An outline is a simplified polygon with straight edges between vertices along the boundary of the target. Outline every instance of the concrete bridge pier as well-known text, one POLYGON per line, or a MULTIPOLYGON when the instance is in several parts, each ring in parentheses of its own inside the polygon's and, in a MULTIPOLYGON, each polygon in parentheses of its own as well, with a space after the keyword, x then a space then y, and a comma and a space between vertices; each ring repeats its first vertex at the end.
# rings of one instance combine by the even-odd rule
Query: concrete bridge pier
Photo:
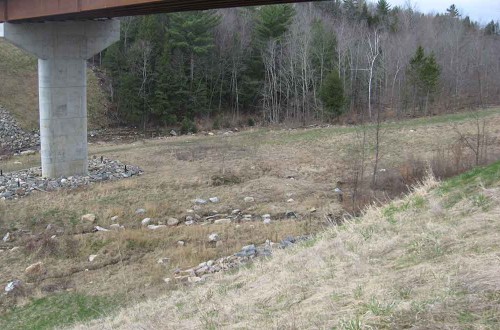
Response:
POLYGON ((0 24, 0 36, 20 48, 38 57, 40 130, 42 171, 44 177, 56 178, 61 176, 84 175, 88 174, 87 119, 87 97, 86 60, 103 50, 118 40, 120 35, 119 20, 102 20, 100 21, 79 21, 28 23, 13 24, 7 23, 0 24))

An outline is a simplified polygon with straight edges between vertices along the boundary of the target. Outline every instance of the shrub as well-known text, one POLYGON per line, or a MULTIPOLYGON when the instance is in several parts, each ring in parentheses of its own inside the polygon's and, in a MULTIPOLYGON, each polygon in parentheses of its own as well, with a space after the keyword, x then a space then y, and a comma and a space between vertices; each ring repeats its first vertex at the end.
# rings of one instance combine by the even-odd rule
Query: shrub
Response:
POLYGON ((197 132, 197 128, 195 122, 185 117, 181 124, 181 134, 195 133, 197 132))

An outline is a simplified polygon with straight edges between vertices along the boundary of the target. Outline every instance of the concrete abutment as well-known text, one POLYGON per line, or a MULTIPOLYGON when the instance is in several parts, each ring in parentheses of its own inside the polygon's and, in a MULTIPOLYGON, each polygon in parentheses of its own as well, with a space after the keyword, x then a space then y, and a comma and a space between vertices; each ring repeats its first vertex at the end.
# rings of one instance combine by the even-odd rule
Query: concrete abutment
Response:
POLYGON ((120 36, 120 26, 118 20, 101 20, 99 21, 77 21, 11 24, 7 23, 0 24, 0 36, 20 48, 38 57, 40 130, 42 171, 44 177, 56 177, 78 175, 86 175, 88 171, 87 126, 87 99, 86 60, 103 50, 118 40, 120 36))

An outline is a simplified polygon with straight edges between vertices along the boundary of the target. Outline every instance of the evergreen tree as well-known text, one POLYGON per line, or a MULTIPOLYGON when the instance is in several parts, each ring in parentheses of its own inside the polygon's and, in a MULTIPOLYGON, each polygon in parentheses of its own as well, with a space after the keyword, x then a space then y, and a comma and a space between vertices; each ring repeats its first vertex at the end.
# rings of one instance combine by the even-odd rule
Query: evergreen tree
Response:
POLYGON ((492 21, 488 23, 484 29, 484 33, 487 35, 500 35, 500 23, 498 22, 494 22, 492 19, 492 21))
POLYGON ((426 57, 423 46, 419 46, 414 56, 411 58, 407 72, 412 89, 413 100, 417 102, 418 109, 422 110, 428 107, 428 103, 431 99, 434 93, 436 92, 440 74, 440 68, 435 59, 434 53, 426 57))
POLYGON ((452 4, 447 10, 446 8, 447 14, 447 15, 453 18, 459 18, 461 16, 458 10, 455 5, 456 4, 452 4))
POLYGON ((320 98, 322 101, 329 117, 335 118, 341 115, 345 109, 345 104, 346 102, 344 94, 343 85, 337 71, 332 71, 325 78, 320 90, 320 98))
POLYGON ((293 6, 286 4, 278 4, 280 5, 265 6, 260 9, 258 15, 255 29, 257 37, 257 39, 260 43, 264 43, 272 39, 278 40, 282 38, 292 22, 295 12, 293 6))
POLYGON ((220 17, 213 11, 198 11, 186 13, 175 13, 170 15, 169 41, 174 57, 173 62, 178 66, 179 70, 175 76, 170 79, 178 79, 177 82, 182 86, 184 81, 189 80, 188 90, 183 89, 177 90, 178 96, 186 96, 182 100, 186 109, 188 117, 192 117, 208 109, 207 88, 201 70, 197 70, 197 61, 201 58, 206 57, 215 47, 213 29, 220 22, 220 17))
POLYGON ((351 20, 357 20, 359 15, 358 12, 358 8, 359 8, 357 0, 344 0, 343 7, 344 12, 347 18, 351 20))
POLYGON ((325 76, 334 69, 336 63, 335 60, 337 55, 336 51, 337 43, 335 36, 325 28, 324 23, 320 20, 314 20, 312 27, 312 63, 315 71, 319 73, 318 77, 319 79, 319 85, 321 85, 325 76))
POLYGON ((390 4, 385 0, 379 0, 377 3, 376 7, 377 11, 377 15, 380 17, 387 17, 390 11, 390 4))

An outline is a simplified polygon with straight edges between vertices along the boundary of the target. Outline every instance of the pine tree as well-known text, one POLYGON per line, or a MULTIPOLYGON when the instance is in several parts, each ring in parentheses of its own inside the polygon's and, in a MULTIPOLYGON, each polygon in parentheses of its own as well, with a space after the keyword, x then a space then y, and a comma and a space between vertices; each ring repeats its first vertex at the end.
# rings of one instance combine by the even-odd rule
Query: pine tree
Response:
POLYGON ((358 13, 359 5, 357 0, 344 0, 343 7, 344 12, 348 19, 353 20, 357 20, 359 15, 358 13))
POLYGON ((198 12, 180 13, 175 13, 170 15, 170 20, 169 39, 171 48, 180 70, 176 76, 182 82, 187 78, 189 82, 188 91, 184 90, 179 90, 180 95, 186 95, 185 103, 187 114, 191 118, 195 115, 200 113, 208 108, 207 87, 199 71, 196 64, 199 59, 207 56, 215 47, 213 29, 219 24, 220 18, 214 11, 196 11, 198 12), (186 76, 182 74, 185 72, 186 76))
POLYGON ((417 103, 419 109, 423 111, 424 107, 428 110, 428 104, 435 92, 436 92, 440 74, 440 68, 435 59, 434 53, 426 57, 423 46, 419 46, 414 56, 411 58, 407 72, 412 89, 413 98, 417 103))
POLYGON ((264 6, 259 10, 255 29, 257 35, 257 39, 260 43, 264 43, 272 39, 278 40, 282 38, 292 22, 295 12, 293 6, 286 4, 278 4, 280 5, 264 6))
POLYGON ((447 10, 446 8, 447 14, 447 15, 453 18, 457 18, 461 16, 458 10, 455 5, 456 4, 452 4, 447 10))
POLYGON ((220 18, 214 11, 197 11, 196 12, 171 14, 171 20, 170 39, 173 49, 179 49, 188 54, 190 65, 190 77, 191 83, 193 83, 196 57, 206 55, 210 50, 214 48, 214 37, 212 31, 214 27, 218 25, 220 18))
POLYGON ((379 0, 377 3, 376 10, 377 8, 377 15, 380 17, 387 17, 390 11, 390 4, 385 0, 379 0))
POLYGON ((337 71, 332 71, 325 78, 320 90, 320 98, 322 101, 329 117, 333 118, 337 117, 341 115, 345 109, 345 104, 346 102, 344 94, 343 85, 341 80, 337 71))
POLYGON ((500 23, 498 22, 494 22, 493 20, 487 24, 484 29, 484 33, 487 35, 500 35, 500 23))
POLYGON ((321 86, 323 80, 327 73, 333 71, 335 65, 337 42, 335 35, 334 35, 326 29, 324 23, 320 20, 314 20, 312 27, 312 63, 315 71, 319 73, 319 85, 321 86))

